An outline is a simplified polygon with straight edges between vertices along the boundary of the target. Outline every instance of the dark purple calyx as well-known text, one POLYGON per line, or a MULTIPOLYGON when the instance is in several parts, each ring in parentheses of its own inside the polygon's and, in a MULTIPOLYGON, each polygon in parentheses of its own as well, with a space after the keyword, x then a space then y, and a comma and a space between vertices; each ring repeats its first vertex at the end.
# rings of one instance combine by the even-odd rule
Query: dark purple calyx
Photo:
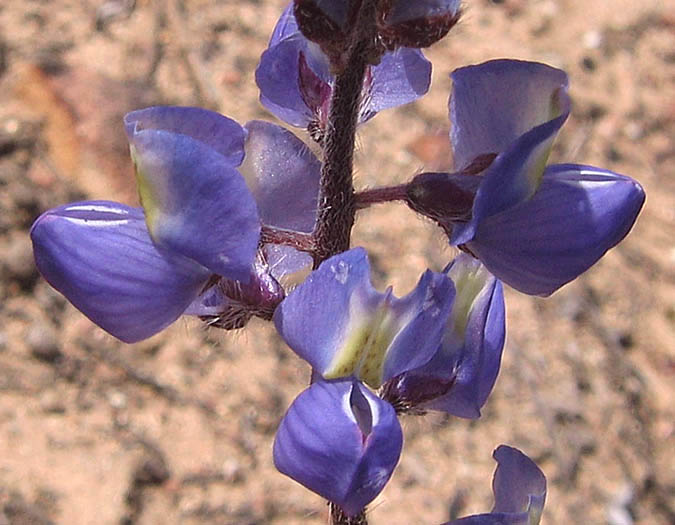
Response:
POLYGON ((381 398, 389 402, 398 414, 411 414, 420 415, 425 413, 424 404, 432 401, 447 394, 453 387, 455 383, 455 377, 439 377, 411 372, 406 372, 387 381, 381 388, 379 394, 381 398))
POLYGON ((449 7, 443 11, 429 9, 429 14, 424 14, 420 8, 417 13, 407 5, 403 5, 401 1, 393 0, 380 0, 378 11, 377 29, 380 42, 387 51, 392 51, 400 47, 419 48, 428 47, 445 37, 450 30, 459 20, 462 13, 459 7, 449 7))
POLYGON ((214 276, 205 288, 205 291, 215 287, 224 300, 221 312, 216 315, 200 316, 202 320, 213 326, 227 330, 243 328, 253 316, 266 320, 271 320, 275 309, 285 297, 285 290, 272 275, 261 251, 259 251, 249 282, 245 284, 237 281, 214 276))
POLYGON ((449 235, 452 228, 452 224, 458 222, 465 222, 470 219, 474 198, 482 179, 474 176, 454 173, 444 173, 432 172, 419 174, 408 184, 406 194, 406 202, 411 209, 436 221, 449 235))
POLYGON ((460 171, 455 173, 435 172, 422 173, 414 177, 406 189, 406 202, 410 208, 419 213, 434 220, 450 237, 453 223, 466 222, 471 219, 473 204, 477 191, 483 180, 480 175, 491 165, 497 155, 493 153, 479 155, 471 163, 460 171))
POLYGON ((338 69, 346 63, 354 37, 354 29, 362 0, 352 0, 341 2, 327 2, 320 0, 294 0, 294 7, 293 11, 298 27, 305 38, 319 45, 321 49, 328 57, 332 66, 338 69))

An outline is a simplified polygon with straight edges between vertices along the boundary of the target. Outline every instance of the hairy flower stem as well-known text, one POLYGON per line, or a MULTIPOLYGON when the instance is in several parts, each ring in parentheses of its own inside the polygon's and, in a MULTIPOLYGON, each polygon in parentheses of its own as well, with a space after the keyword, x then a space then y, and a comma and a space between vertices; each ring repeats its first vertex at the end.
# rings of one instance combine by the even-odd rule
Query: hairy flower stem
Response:
POLYGON ((355 195, 356 206, 357 210, 364 209, 372 205, 377 204, 396 201, 405 201, 407 198, 407 194, 408 184, 403 184, 401 185, 380 187, 359 191, 355 195))
POLYGON ((324 145, 324 155, 321 177, 317 223, 313 234, 315 238, 316 248, 313 254, 315 269, 327 258, 349 249, 351 233, 354 222, 356 207, 353 185, 353 158, 356 130, 363 82, 367 69, 375 32, 375 0, 364 0, 356 22, 358 37, 351 48, 349 57, 343 69, 337 73, 334 85, 324 145))
MULTIPOLYGON (((313 234, 315 245, 313 253, 313 265, 315 270, 324 260, 349 249, 352 229, 357 208, 353 185, 353 160, 356 134, 363 84, 372 55, 376 32, 376 0, 362 0, 353 34, 357 37, 352 42, 347 61, 336 75, 324 142, 324 154, 321 174, 317 222, 313 234)), ((349 517, 335 504, 329 502, 329 524, 334 525, 367 525, 365 510, 354 517, 349 517)))
POLYGON ((364 508, 358 515, 350 517, 344 514, 344 512, 336 505, 332 503, 329 503, 329 516, 331 525, 368 525, 366 516, 364 508))
POLYGON ((311 234, 294 231, 263 224, 261 228, 261 233, 260 242, 263 244, 272 244, 289 246, 299 251, 311 253, 315 250, 315 246, 314 238, 311 234))

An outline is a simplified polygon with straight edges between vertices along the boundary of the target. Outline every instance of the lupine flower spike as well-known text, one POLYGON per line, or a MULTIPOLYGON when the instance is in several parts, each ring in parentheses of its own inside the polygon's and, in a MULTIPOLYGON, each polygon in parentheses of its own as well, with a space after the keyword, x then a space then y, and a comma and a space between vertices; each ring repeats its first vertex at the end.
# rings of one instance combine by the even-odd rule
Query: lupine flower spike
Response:
MULTIPOLYGON (((36 264, 44 278, 95 324, 130 344, 154 335, 183 315, 197 316, 209 325, 229 330, 244 327, 253 316, 272 322, 289 348, 311 365, 310 385, 295 398, 279 425, 272 449, 277 470, 329 501, 331 525, 367 524, 366 509, 381 493, 399 462, 404 439, 398 416, 436 410, 462 418, 479 419, 498 376, 506 336, 503 282, 527 294, 548 295, 580 275, 629 233, 646 198, 639 184, 626 176, 580 164, 547 164, 556 136, 571 113, 566 73, 536 62, 496 60, 455 70, 449 106, 454 167, 449 172, 421 173, 407 183, 358 191, 354 188, 353 163, 356 128, 385 109, 410 103, 428 92, 432 66, 419 49, 435 44, 460 20, 461 0, 293 0, 283 13, 255 72, 262 104, 278 118, 309 133, 321 158, 291 132, 271 122, 251 121, 244 125, 211 111, 185 107, 152 107, 129 113, 123 120, 137 177, 141 208, 103 200, 72 203, 44 212, 30 228, 36 264), (442 272, 426 271, 411 292, 400 298, 373 288, 366 249, 349 247, 357 209, 397 199, 438 224, 461 252, 442 272)), ((517 449, 502 444, 492 454, 498 464, 493 477, 494 507, 491 512, 460 518, 443 525, 539 525, 546 497, 546 478, 534 462, 517 449)))

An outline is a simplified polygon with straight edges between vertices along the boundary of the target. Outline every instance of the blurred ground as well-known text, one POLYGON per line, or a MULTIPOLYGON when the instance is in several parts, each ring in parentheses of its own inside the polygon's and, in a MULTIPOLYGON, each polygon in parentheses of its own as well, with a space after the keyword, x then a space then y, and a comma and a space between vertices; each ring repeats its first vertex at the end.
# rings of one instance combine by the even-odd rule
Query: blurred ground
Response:
MULTIPOLYGON (((288 404, 307 383, 308 369, 260 322, 237 334, 202 329, 196 321, 182 319, 165 332, 139 345, 122 345, 96 328, 36 275, 27 231, 35 217, 47 208, 81 198, 103 198, 135 203, 135 189, 120 117, 128 110, 156 103, 199 105, 216 109, 240 121, 270 117, 259 104, 252 75, 285 0, 155 0, 107 2, 96 0, 4 0, 0 12, 0 524, 317 524, 326 522, 322 500, 275 472, 270 458, 273 433, 288 404)), ((481 421, 471 422, 432 415, 404 420, 406 444, 401 464, 387 489, 369 509, 372 525, 432 524, 491 508, 492 449, 501 442, 517 446, 536 459, 548 476, 550 489, 543 524, 668 525, 675 521, 675 5, 660 1, 597 0, 466 0, 466 15, 450 37, 427 52, 435 67, 431 94, 414 105, 379 115, 360 132, 359 186, 401 182, 417 171, 448 165, 446 107, 451 69, 495 57, 543 60, 570 72, 574 110, 557 143, 553 160, 586 162, 631 175, 644 184, 649 200, 634 231, 594 269, 547 300, 527 298, 509 290, 507 298, 509 333, 501 375, 481 421)), ((354 241, 371 249, 378 284, 392 283, 398 296, 408 291, 425 268, 441 269, 453 254, 433 226, 392 205, 363 212, 354 241)))

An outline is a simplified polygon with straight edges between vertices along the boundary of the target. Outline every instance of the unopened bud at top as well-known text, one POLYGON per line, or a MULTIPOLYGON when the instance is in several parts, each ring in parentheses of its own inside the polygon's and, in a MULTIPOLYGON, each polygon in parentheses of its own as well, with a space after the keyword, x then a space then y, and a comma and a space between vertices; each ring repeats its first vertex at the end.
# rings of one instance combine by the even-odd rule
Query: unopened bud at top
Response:
POLYGON ((419 48, 428 47, 445 37, 450 30, 459 20, 461 15, 460 0, 420 0, 416 1, 404 0, 380 0, 380 6, 378 10, 378 31, 379 37, 385 49, 392 50, 400 47, 419 48))

